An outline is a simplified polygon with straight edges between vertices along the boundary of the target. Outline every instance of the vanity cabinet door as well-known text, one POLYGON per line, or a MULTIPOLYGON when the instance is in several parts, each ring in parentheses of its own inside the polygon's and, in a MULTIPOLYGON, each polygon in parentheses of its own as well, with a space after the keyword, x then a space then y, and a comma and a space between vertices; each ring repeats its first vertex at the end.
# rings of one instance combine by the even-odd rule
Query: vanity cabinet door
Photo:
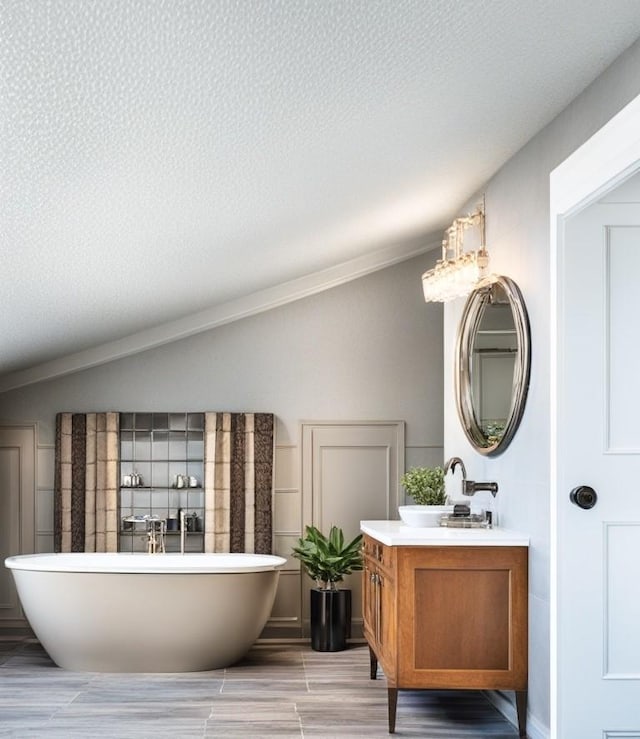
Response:
POLYGON ((406 687, 508 689, 519 691, 527 689, 527 569, 528 553, 525 547, 466 547, 400 547, 398 553, 398 610, 402 617, 399 624, 399 685, 406 687))
POLYGON ((363 558, 362 593, 363 630, 366 639, 371 646, 376 649, 375 637, 376 633, 375 612, 374 604, 375 602, 375 585, 377 569, 378 552, 381 545, 366 535, 363 538, 362 552, 363 558))
POLYGON ((376 598, 375 590, 376 586, 375 581, 377 570, 375 563, 369 558, 364 556, 363 581, 363 627, 364 635, 368 642, 374 649, 377 653, 376 634, 375 602, 376 598))
POLYGON ((391 676, 395 675, 396 635, 396 590, 393 569, 378 569, 377 588, 377 606, 379 659, 386 675, 391 676))
POLYGON ((365 536, 364 548, 363 597, 364 631, 365 637, 380 663, 388 679, 393 677, 395 669, 396 639, 395 551, 393 547, 387 547, 365 536))

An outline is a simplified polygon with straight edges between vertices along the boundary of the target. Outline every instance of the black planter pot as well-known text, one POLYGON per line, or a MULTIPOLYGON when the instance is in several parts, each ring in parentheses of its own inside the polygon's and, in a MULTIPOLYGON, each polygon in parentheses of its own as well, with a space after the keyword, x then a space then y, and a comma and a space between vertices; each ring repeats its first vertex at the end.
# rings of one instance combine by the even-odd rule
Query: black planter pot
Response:
POLYGON ((346 589, 338 590, 311 589, 310 593, 311 597, 311 610, 310 614, 311 626, 311 646, 314 651, 340 651, 346 649, 346 642, 351 632, 351 590, 346 589))

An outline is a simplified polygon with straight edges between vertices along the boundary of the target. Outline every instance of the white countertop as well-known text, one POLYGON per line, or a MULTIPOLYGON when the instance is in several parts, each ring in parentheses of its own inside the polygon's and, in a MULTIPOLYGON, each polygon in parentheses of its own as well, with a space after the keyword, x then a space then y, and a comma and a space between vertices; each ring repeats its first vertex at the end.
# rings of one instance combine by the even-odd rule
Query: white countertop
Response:
POLYGON ((480 529, 475 529, 436 527, 423 528, 406 526, 402 521, 388 520, 370 520, 360 522, 361 531, 388 546, 490 546, 529 546, 529 536, 523 533, 502 528, 480 529))

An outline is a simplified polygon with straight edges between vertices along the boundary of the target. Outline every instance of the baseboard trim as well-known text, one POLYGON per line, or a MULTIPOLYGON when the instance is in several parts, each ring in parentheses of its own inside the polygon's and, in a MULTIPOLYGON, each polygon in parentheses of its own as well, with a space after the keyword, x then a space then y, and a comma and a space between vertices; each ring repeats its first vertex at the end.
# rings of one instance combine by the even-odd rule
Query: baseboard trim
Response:
MULTIPOLYGON (((517 727, 517 715, 515 705, 502 693, 498 691, 482 691, 491 704, 511 723, 517 727)), ((533 716, 528 711, 526 728, 528 739, 549 739, 550 735, 549 728, 544 726, 533 716)))

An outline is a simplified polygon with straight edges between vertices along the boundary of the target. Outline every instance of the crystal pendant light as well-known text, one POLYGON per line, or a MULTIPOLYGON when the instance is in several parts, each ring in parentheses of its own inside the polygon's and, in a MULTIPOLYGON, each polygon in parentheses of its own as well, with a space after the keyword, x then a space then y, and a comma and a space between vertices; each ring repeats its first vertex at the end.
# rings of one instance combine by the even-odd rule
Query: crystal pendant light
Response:
POLYGON ((437 261, 435 266, 422 275, 424 297, 426 302, 446 302, 469 294, 486 274, 489 258, 485 243, 485 215, 484 202, 473 214, 456 219, 446 231, 442 244, 442 257, 437 261), (480 227, 481 242, 478 250, 464 252, 464 231, 474 226, 480 227))

